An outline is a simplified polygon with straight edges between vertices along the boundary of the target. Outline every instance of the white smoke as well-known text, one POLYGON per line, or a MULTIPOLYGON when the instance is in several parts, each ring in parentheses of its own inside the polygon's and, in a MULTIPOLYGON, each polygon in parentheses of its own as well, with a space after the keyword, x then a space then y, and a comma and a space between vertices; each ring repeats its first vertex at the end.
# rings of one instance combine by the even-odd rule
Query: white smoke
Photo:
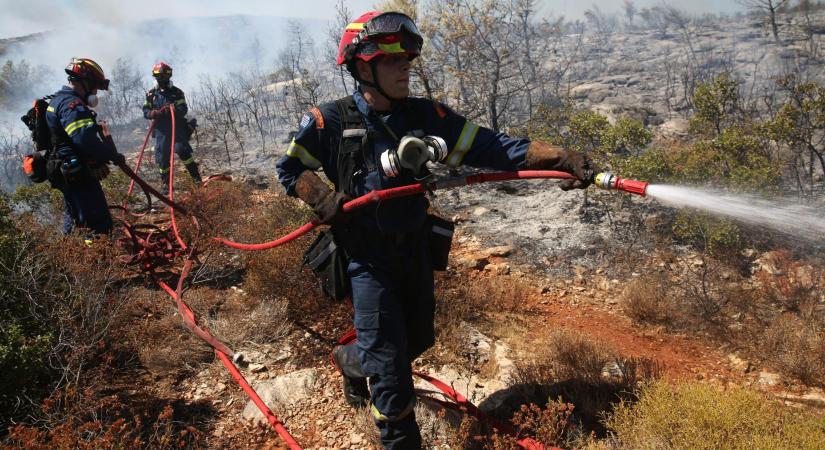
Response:
MULTIPOLYGON (((189 94, 194 93, 205 76, 217 79, 255 67, 264 75, 275 68, 277 57, 292 33, 302 32, 319 45, 325 42, 326 30, 334 15, 334 1, 327 1, 329 7, 307 10, 318 18, 295 19, 288 14, 302 11, 269 2, 247 4, 240 2, 192 1, 162 1, 154 0, 135 2, 95 0, 77 1, 47 1, 43 0, 13 1, 0 0, 0 67, 10 60, 16 68, 24 62, 32 69, 24 80, 15 80, 13 92, 8 91, 0 109, 0 129, 5 135, 13 134, 18 138, 29 133, 19 118, 30 108, 33 98, 53 93, 66 83, 65 68, 71 57, 89 57, 99 63, 110 79, 117 59, 125 59, 142 74, 145 89, 151 86, 151 68, 158 61, 165 61, 174 68, 174 83, 189 94)), ((18 167, 17 157, 5 151, 0 165, 18 167)), ((0 186, 7 186, 15 182, 0 170, 0 186)), ((108 99, 103 95, 101 99, 102 106, 108 99)))

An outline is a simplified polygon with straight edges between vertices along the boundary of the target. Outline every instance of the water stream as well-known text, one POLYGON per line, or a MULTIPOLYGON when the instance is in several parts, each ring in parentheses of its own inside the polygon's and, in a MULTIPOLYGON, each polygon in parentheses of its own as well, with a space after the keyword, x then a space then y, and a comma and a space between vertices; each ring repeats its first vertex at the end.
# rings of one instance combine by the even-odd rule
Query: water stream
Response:
POLYGON ((768 200, 751 196, 735 195, 726 192, 707 189, 667 185, 648 185, 646 195, 666 205, 682 208, 694 208, 715 215, 728 217, 747 224, 785 233, 793 238, 819 244, 825 239, 825 210, 821 207, 804 206, 788 199, 768 200))

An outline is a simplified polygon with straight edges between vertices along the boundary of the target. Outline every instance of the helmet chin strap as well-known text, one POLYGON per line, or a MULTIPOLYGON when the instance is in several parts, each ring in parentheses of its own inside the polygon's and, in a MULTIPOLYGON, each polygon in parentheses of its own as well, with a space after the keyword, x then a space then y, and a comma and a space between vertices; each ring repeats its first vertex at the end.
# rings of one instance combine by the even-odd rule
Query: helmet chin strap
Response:
POLYGON ((380 94, 392 102, 396 102, 401 101, 406 99, 406 97, 396 98, 391 96, 387 93, 383 89, 378 81, 377 71, 376 69, 377 65, 377 61, 374 59, 368 63, 371 69, 372 77, 375 82, 371 82, 358 78, 359 83, 373 88, 377 90, 379 94, 380 94))

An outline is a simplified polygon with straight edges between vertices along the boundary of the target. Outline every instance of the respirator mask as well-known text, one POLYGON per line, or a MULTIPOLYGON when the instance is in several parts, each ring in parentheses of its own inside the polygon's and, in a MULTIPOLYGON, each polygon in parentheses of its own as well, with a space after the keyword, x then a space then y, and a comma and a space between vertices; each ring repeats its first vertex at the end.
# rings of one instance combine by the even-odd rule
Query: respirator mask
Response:
POLYGON ((447 157, 448 149, 446 142, 440 137, 434 136, 424 136, 420 138, 412 136, 406 136, 401 139, 397 149, 388 149, 380 155, 381 168, 386 176, 392 178, 396 177, 405 169, 413 173, 417 177, 425 167, 427 162, 437 162, 442 161, 447 157))
POLYGON ((154 81, 154 86, 155 88, 159 88, 168 89, 173 87, 173 83, 171 79, 169 78, 161 79, 155 78, 154 81))
POLYGON ((86 96, 86 100, 85 101, 87 105, 91 108, 95 108, 99 103, 99 97, 95 94, 91 94, 86 96))

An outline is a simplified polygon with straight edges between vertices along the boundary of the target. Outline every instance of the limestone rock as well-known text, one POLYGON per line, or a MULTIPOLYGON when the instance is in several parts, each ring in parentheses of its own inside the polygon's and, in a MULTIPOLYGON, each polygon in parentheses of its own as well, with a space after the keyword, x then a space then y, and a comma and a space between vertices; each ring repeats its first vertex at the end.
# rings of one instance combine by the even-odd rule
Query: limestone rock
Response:
MULTIPOLYGON (((267 406, 277 415, 279 410, 286 408, 312 396, 316 390, 320 388, 321 378, 319 371, 313 368, 307 368, 271 379, 255 383, 253 387, 267 406)), ((266 424, 267 420, 251 400, 246 405, 242 413, 243 418, 255 424, 266 424)))

